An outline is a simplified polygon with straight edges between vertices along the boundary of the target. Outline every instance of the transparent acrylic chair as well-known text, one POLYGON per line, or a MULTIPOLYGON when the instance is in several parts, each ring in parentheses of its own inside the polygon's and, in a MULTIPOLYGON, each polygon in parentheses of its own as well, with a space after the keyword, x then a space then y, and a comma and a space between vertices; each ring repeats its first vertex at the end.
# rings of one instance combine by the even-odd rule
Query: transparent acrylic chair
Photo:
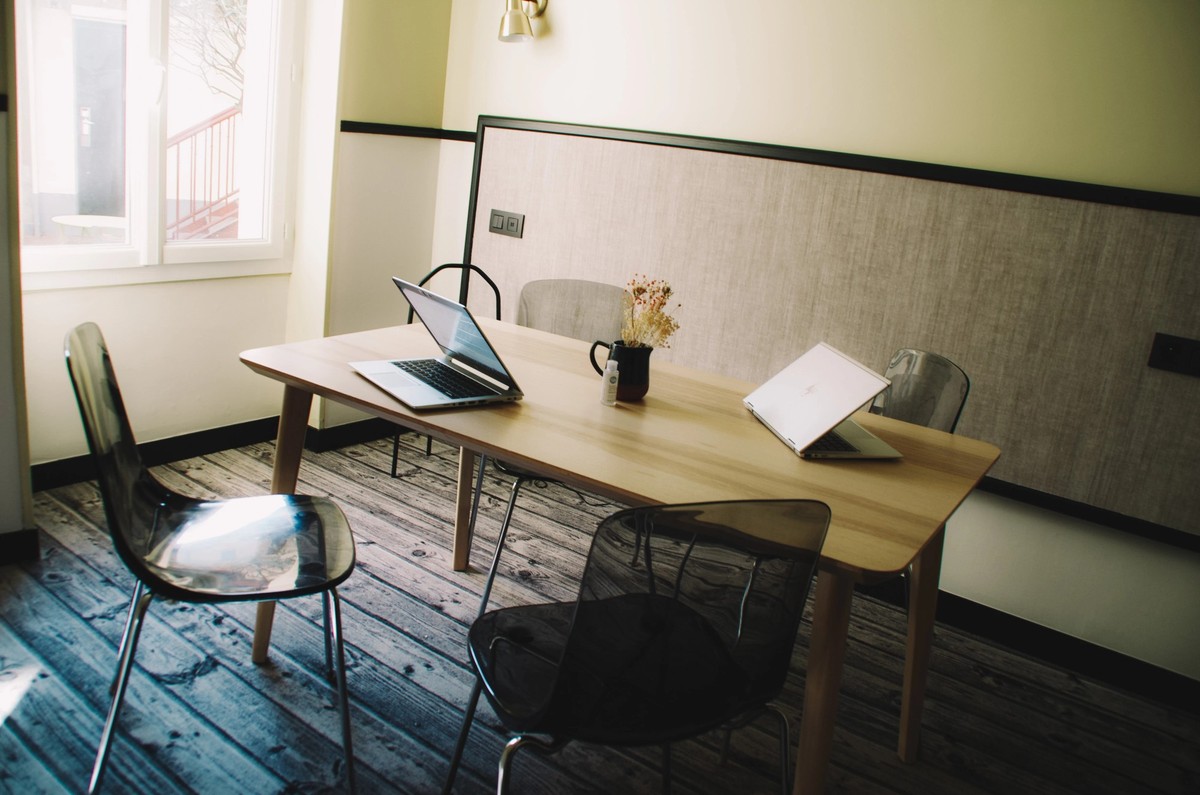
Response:
POLYGON ((96 324, 85 323, 70 331, 65 341, 65 357, 97 474, 110 535, 117 554, 135 578, 108 712, 87 792, 99 789, 146 612, 153 598, 199 603, 272 601, 319 593, 323 598, 326 671, 336 687, 344 749, 345 780, 350 791, 355 789, 350 717, 340 607, 336 587, 350 575, 356 562, 352 534, 342 510, 328 499, 297 495, 273 495, 219 500, 197 499, 178 494, 159 483, 144 465, 132 432, 105 340, 96 324))
MULTIPOLYGON (((812 500, 764 500, 647 507, 620 511, 603 520, 594 534, 577 601, 509 607, 485 613, 472 624, 468 634, 469 653, 476 677, 443 792, 451 791, 481 691, 512 736, 500 755, 496 792, 505 793, 515 752, 527 743, 550 752, 573 740, 612 746, 662 745, 664 790, 670 786, 670 744, 714 729, 737 727, 771 709, 787 677, 803 609, 831 517, 827 505, 812 500)), ((780 785, 784 794, 790 790, 787 718, 775 708, 780 724, 780 785)))
MULTIPOLYGON (((951 360, 939 354, 905 347, 894 354, 884 374, 892 383, 875 398, 869 410, 873 413, 951 433, 955 431, 962 414, 970 388, 970 381, 965 371, 951 360)), ((907 568, 897 581, 901 591, 899 597, 907 608, 909 597, 909 571, 907 568)), ((878 595, 886 595, 887 584, 867 589, 878 595)))
POLYGON ((906 348, 896 351, 884 373, 892 384, 877 396, 870 409, 870 412, 912 423, 953 433, 961 416, 970 387, 970 381, 966 373, 951 360, 938 354, 920 350, 906 348))
MULTIPOLYGON (((518 307, 517 324, 588 342, 599 340, 610 341, 619 339, 626 291, 621 287, 587 280, 567 279, 547 279, 528 282, 521 290, 518 307)), ((519 493, 525 484, 531 482, 549 482, 547 478, 496 459, 494 466, 499 472, 513 477, 509 498, 477 613, 482 614, 486 609, 519 493)), ((488 459, 480 455, 468 533, 469 544, 473 539, 482 491, 483 478, 488 459)))

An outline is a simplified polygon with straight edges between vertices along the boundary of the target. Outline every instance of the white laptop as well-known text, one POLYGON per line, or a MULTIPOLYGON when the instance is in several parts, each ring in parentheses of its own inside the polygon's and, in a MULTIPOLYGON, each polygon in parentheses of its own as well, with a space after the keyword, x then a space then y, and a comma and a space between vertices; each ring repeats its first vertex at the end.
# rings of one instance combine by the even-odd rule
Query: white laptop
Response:
POLYGON ((848 417, 889 385, 888 380, 822 341, 744 398, 745 406, 778 437, 798 454, 805 458, 876 459, 900 458, 901 454, 848 417))
POLYGON ((463 305, 394 276, 393 281, 412 307, 416 315, 443 351, 440 357, 359 361, 349 363, 357 372, 413 409, 454 408, 520 400, 523 393, 471 314, 463 305))

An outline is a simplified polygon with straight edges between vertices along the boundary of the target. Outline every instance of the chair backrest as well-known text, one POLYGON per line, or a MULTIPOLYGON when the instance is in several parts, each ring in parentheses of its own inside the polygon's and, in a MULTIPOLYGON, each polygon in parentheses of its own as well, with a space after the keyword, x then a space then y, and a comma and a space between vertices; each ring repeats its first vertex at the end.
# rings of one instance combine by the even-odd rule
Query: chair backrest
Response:
POLYGON ((155 509, 172 495, 151 476, 143 463, 127 416, 111 359, 101 331, 95 323, 83 323, 69 332, 64 343, 64 352, 68 371, 76 396, 87 440, 96 469, 110 533, 119 554, 136 575, 143 571, 142 557, 150 547, 155 509))
POLYGON ((874 413, 953 433, 962 413, 971 383, 966 373, 952 361, 938 354, 914 349, 900 349, 893 357, 884 374, 892 384, 877 396, 870 409, 874 413))
POLYGON ((527 282, 520 293, 516 322, 521 325, 588 342, 600 341, 611 342, 620 339, 623 307, 626 291, 615 285, 585 280, 569 279, 546 279, 527 282))
POLYGON ((737 681, 737 702, 762 704, 776 696, 785 682, 801 617, 831 516, 826 504, 810 500, 754 500, 637 508, 620 511, 600 522, 582 576, 579 603, 565 653, 573 659, 585 658, 594 669, 598 699, 605 688, 647 688, 645 701, 685 704, 691 696, 712 689, 728 690, 730 681, 737 681), (616 640, 604 630, 626 611, 642 611, 635 625, 646 637, 616 640), (610 657, 631 651, 639 661, 635 664, 614 663, 610 657), (639 682, 623 681, 614 671, 637 669, 639 682))
MULTIPOLYGON (((474 264, 446 263, 436 267, 423 276, 417 286, 425 286, 437 275, 446 270, 462 270, 468 278, 471 273, 478 274, 491 289, 494 299, 494 316, 496 320, 501 320, 501 300, 499 288, 493 280, 480 268, 474 264)), ((407 318, 407 323, 412 324, 414 317, 414 311, 410 305, 407 318)), ((464 300, 461 295, 454 296, 455 300, 464 300)))

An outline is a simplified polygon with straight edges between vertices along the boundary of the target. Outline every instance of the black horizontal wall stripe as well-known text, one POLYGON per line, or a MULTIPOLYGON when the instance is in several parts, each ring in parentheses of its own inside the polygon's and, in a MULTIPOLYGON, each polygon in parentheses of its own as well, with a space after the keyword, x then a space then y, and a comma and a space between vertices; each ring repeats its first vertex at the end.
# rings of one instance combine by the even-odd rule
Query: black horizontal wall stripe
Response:
POLYGON ((427 127, 347 120, 343 120, 340 125, 341 132, 423 138, 469 142, 473 143, 476 139, 476 134, 472 131, 458 131, 427 127))

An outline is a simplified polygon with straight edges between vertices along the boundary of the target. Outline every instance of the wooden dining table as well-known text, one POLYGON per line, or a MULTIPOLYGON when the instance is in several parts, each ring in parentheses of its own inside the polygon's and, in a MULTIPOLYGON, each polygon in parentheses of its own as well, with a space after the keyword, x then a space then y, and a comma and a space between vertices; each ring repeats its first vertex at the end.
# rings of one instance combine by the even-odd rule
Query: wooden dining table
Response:
MULTIPOLYGON (((244 352, 240 359, 254 371, 285 384, 271 487, 276 494, 295 490, 313 397, 319 395, 460 447, 457 517, 452 532, 454 569, 469 567, 468 524, 476 455, 488 455, 629 505, 667 504, 729 499, 809 498, 827 503, 832 516, 816 584, 794 792, 821 793, 831 751, 854 584, 878 582, 908 571, 910 592, 905 663, 898 736, 898 755, 909 763, 916 759, 937 599, 945 522, 997 460, 1000 450, 991 444, 861 412, 854 418, 904 455, 897 461, 812 461, 797 456, 744 408, 742 400, 757 384, 671 363, 661 357, 651 364, 649 393, 639 401, 607 406, 600 403, 600 381, 588 359, 589 344, 498 321, 479 321, 525 395, 519 402, 453 410, 414 412, 357 374, 348 362, 437 354, 436 347, 421 325, 400 326, 265 347, 244 352)), ((260 606, 253 653, 256 662, 267 658, 274 604, 260 606)))

